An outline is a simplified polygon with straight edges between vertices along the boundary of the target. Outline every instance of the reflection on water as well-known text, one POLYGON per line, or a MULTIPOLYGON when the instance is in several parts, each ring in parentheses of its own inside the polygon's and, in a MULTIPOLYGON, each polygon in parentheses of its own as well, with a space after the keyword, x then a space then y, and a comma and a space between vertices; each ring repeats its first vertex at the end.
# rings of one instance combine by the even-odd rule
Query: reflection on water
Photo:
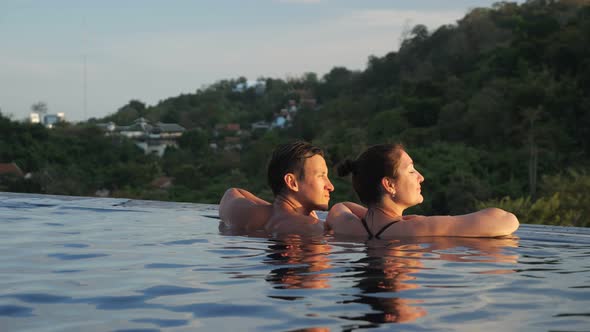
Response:
MULTIPOLYGON (((402 297, 404 291, 422 287, 417 273, 426 268, 425 261, 432 260, 455 262, 500 263, 509 263, 516 264, 519 255, 505 253, 505 248, 518 248, 518 237, 509 237, 496 239, 434 238, 409 238, 393 240, 372 240, 362 243, 364 256, 349 263, 350 267, 345 272, 346 278, 351 281, 356 292, 350 298, 338 302, 342 304, 358 303, 366 305, 366 311, 348 315, 339 315, 340 318, 377 324, 410 322, 427 315, 427 311, 419 305, 426 301, 402 297)), ((319 289, 330 288, 334 279, 343 277, 331 272, 333 252, 333 246, 327 240, 303 238, 297 234, 280 239, 271 239, 264 263, 274 267, 265 279, 276 289, 319 289)), ((483 274, 501 274, 514 273, 515 269, 493 269, 476 272, 483 274)), ((288 300, 297 299, 292 297, 274 295, 273 297, 288 300)))
POLYGON ((415 244, 401 244, 396 241, 383 242, 379 241, 370 241, 367 245, 365 257, 353 263, 355 286, 360 290, 359 294, 354 296, 353 300, 344 301, 344 303, 352 302, 366 304, 370 306, 371 311, 353 316, 343 316, 347 319, 366 321, 372 323, 384 323, 409 322, 426 315, 426 311, 418 305, 421 301, 402 298, 398 292, 404 290, 419 288, 418 284, 412 282, 417 278, 412 274, 424 266, 420 261, 421 253, 413 250, 421 249, 415 244))
POLYGON ((330 287, 329 280, 332 274, 326 271, 324 271, 332 267, 330 260, 331 245, 309 239, 303 239, 298 235, 292 235, 279 240, 271 240, 271 244, 268 249, 267 259, 263 262, 277 267, 272 270, 267 277, 266 280, 274 284, 276 289, 296 289, 303 288, 318 289, 330 287))
POLYGON ((218 229, 217 211, 215 206, 80 198, 58 199, 53 197, 0 194, 0 331, 217 331, 233 330, 278 331, 349 331, 366 329, 423 331, 522 330, 582 331, 590 325, 590 287, 590 229, 522 225, 514 238, 492 239, 446 238, 409 238, 385 241, 357 241, 329 236, 314 238, 296 236, 274 239, 262 234, 238 234, 218 229))

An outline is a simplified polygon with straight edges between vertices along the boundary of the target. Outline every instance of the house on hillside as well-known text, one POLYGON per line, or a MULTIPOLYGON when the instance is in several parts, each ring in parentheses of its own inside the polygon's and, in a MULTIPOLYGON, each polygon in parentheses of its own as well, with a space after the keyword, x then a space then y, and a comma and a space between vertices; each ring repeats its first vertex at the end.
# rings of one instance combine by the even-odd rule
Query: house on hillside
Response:
POLYGON ((0 163, 0 176, 14 176, 20 178, 26 177, 25 176, 25 175, 16 163, 12 162, 10 163, 0 163))
POLYGON ((241 138, 236 136, 228 136, 224 137, 223 146, 224 144, 224 150, 228 151, 235 150, 233 151, 238 151, 242 149, 241 138))
POLYGON ((292 92, 299 96, 299 108, 302 108, 317 109, 317 101, 313 94, 310 90, 304 89, 297 89, 292 92))
POLYGON ((271 122, 267 124, 263 121, 259 121, 251 124, 253 130, 258 130, 263 129, 267 130, 276 128, 281 129, 287 128, 291 126, 299 111, 303 108, 307 108, 317 110, 318 108, 316 101, 311 91, 304 89, 298 89, 289 91, 299 97, 299 102, 295 99, 289 99, 286 104, 285 107, 274 113, 271 122))
POLYGON ((162 189, 169 189, 173 184, 174 178, 170 177, 162 176, 153 180, 150 184, 153 188, 162 189))
POLYGON ((237 83, 233 88, 232 90, 233 92, 242 93, 248 90, 249 89, 254 89, 254 90, 257 95, 261 95, 265 93, 266 89, 266 82, 264 81, 259 80, 255 81, 247 80, 249 81, 237 83))
POLYGON ((258 121, 251 124, 251 129, 252 131, 259 130, 266 130, 270 129, 271 125, 271 124, 265 121, 258 121))
POLYGON ((213 134, 214 137, 231 135, 232 136, 239 136, 241 133, 241 129, 240 124, 236 123, 220 123, 215 126, 213 134))
POLYGON ((29 122, 33 124, 41 124, 49 128, 53 128, 55 124, 65 121, 65 112, 59 112, 55 114, 45 114, 43 115, 37 112, 32 112, 29 116, 29 122))
POLYGON ((147 119, 140 117, 134 121, 130 126, 119 126, 112 122, 98 124, 96 125, 104 131, 106 136, 123 136, 134 140, 137 146, 143 150, 147 154, 155 154, 160 157, 164 154, 166 147, 170 146, 177 147, 177 140, 185 132, 185 128, 175 123, 166 123, 158 122, 152 125, 147 119))
POLYGON ((14 191, 14 184, 19 182, 24 179, 28 179, 31 177, 30 173, 25 175, 21 169, 13 162, 9 163, 0 163, 0 191, 14 191))
POLYGON ((242 137, 246 137, 250 133, 246 130, 242 130, 239 123, 220 123, 215 126, 213 133, 214 140, 210 143, 210 148, 214 150, 221 148, 225 150, 239 150, 242 148, 241 141, 242 137))

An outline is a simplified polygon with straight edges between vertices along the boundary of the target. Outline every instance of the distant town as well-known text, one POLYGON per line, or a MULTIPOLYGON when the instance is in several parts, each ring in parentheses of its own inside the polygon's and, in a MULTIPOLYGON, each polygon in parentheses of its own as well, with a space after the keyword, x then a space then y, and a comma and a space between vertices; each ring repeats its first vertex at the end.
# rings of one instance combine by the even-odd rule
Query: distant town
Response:
MULTIPOLYGON (((293 99, 289 100, 284 107, 275 112, 271 121, 261 120, 251 123, 249 129, 243 127, 237 123, 219 123, 213 128, 212 139, 208 146, 214 150, 242 150, 242 139, 247 138, 255 131, 264 131, 276 128, 281 129, 290 127, 298 112, 301 107, 307 107, 313 109, 317 109, 317 103, 311 92, 302 89, 294 92, 299 98, 299 102, 293 99)), ((104 131, 105 136, 116 137, 125 137, 134 141, 136 145, 147 154, 152 154, 162 157, 167 147, 178 147, 177 141, 187 129, 176 123, 165 123, 161 122, 151 123, 147 118, 139 117, 130 124, 118 124, 111 121, 104 123, 96 123, 97 127, 104 131)), ((32 105, 32 110, 27 121, 33 124, 41 124, 50 129, 61 122, 66 122, 65 112, 60 112, 53 114, 47 114, 47 106, 42 102, 32 105)), ((265 93, 266 89, 264 81, 247 81, 234 85, 233 92, 243 93, 252 88, 258 96, 265 93)))

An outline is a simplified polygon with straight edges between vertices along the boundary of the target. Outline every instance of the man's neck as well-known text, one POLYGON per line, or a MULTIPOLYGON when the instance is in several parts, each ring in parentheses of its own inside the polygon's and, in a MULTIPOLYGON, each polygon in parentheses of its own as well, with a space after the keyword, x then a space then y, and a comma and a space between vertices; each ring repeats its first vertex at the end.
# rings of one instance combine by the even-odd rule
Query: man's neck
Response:
POLYGON ((302 206, 300 202, 292 197, 282 194, 278 194, 275 198, 273 202, 273 206, 283 211, 287 211, 287 212, 301 215, 310 216, 313 211, 306 208, 302 206))

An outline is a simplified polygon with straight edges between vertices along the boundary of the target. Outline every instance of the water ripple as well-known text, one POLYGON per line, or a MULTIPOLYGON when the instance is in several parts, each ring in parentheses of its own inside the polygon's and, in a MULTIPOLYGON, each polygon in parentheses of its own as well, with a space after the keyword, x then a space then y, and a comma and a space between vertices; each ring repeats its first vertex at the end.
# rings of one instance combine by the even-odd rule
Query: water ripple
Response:
POLYGON ((196 243, 206 243, 210 242, 206 239, 189 239, 185 240, 179 240, 161 243, 164 245, 190 245, 196 243))
POLYGON ((132 320, 133 322, 153 324, 163 328, 170 327, 178 327, 183 326, 188 324, 189 322, 188 320, 170 319, 166 319, 146 318, 142 318, 140 319, 136 319, 132 320))
POLYGON ((63 244, 63 247, 70 248, 86 248, 90 246, 86 244, 74 243, 66 243, 68 244, 63 244))
POLYGON ((13 305, 0 305, 0 316, 21 317, 28 317, 35 316, 31 313, 33 312, 33 308, 21 306, 13 305))
POLYGON ((143 295, 132 295, 128 296, 107 296, 97 297, 82 299, 75 301, 81 303, 86 303, 95 305, 97 309, 106 310, 124 310, 129 309, 152 308, 161 308, 164 306, 157 304, 146 303, 147 300, 152 299, 152 297, 143 295))
POLYGON ((428 238, 407 238, 388 241, 352 241, 329 236, 310 240, 299 237, 272 240, 265 236, 226 234, 218 230, 218 221, 207 217, 216 213, 217 206, 197 206, 189 204, 138 202, 117 199, 39 198, 0 193, 0 220, 8 226, 0 235, 0 330, 104 330, 108 331, 211 330, 293 331, 320 328, 336 331, 362 329, 420 331, 488 330, 586 330, 590 317, 589 287, 590 230, 523 225, 512 239, 428 238))
POLYGON ((230 304, 208 303, 197 303, 193 304, 171 308, 172 311, 179 312, 190 312, 196 317, 205 317, 209 318, 214 317, 254 317, 273 318, 280 317, 281 313, 273 306, 267 305, 240 305, 230 304))
POLYGON ((17 294, 7 295, 7 297, 11 297, 19 300, 26 303, 63 303, 71 301, 71 297, 53 295, 44 293, 26 293, 22 294, 17 294))
POLYGON ((152 263, 144 265, 144 268, 149 269, 167 269, 184 268, 188 268, 196 266, 194 265, 179 264, 165 263, 152 263))
POLYGON ((157 285, 159 286, 154 286, 141 291, 145 295, 151 297, 178 295, 196 293, 204 292, 208 291, 207 289, 199 288, 182 287, 171 285, 157 285))
POLYGON ((61 260, 78 260, 96 258, 110 256, 107 254, 96 253, 90 254, 79 254, 59 253, 56 253, 47 255, 49 257, 57 258, 61 260))
POLYGON ((58 223, 48 222, 43 224, 50 226, 61 227, 66 226, 62 223, 58 223))

